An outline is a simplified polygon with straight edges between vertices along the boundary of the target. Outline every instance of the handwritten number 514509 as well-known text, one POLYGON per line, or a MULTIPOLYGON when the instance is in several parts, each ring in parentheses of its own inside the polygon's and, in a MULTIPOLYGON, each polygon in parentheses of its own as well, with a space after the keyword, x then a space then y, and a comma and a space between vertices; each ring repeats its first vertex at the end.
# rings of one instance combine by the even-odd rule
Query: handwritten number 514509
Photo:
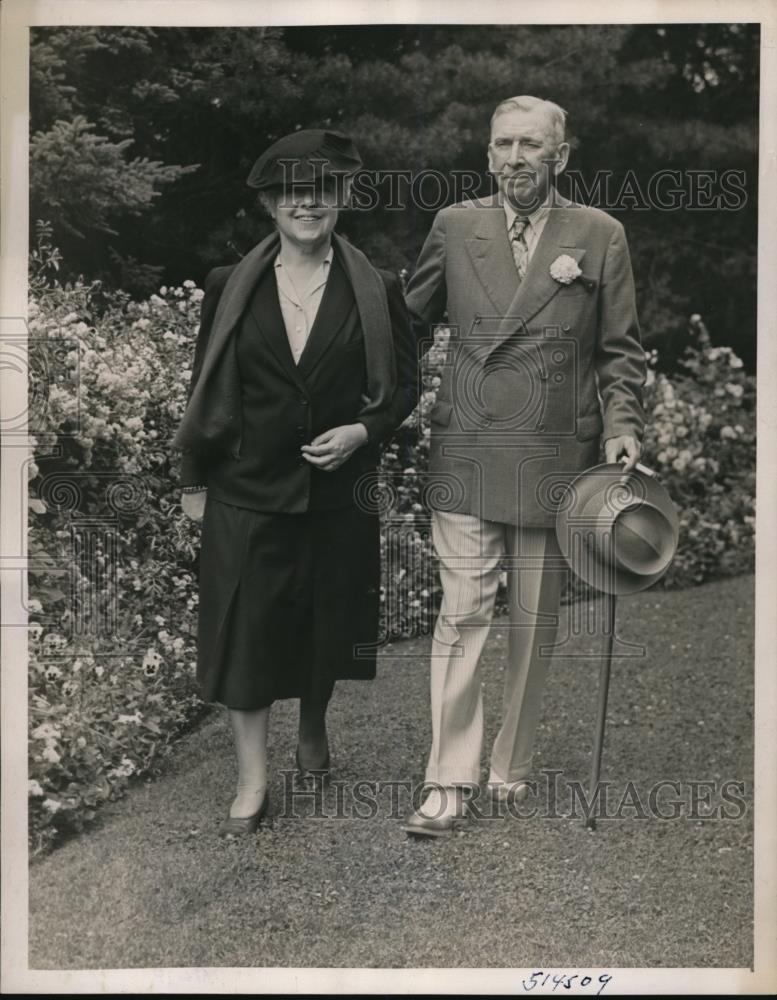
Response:
POLYGON ((524 991, 529 992, 538 987, 543 988, 549 983, 553 984, 551 988, 554 992, 560 986, 568 991, 575 987, 586 990, 589 988, 596 989, 595 995, 599 996, 613 977, 604 973, 595 978, 589 975, 549 973, 545 973, 543 969, 532 973, 529 977, 522 980, 524 991))

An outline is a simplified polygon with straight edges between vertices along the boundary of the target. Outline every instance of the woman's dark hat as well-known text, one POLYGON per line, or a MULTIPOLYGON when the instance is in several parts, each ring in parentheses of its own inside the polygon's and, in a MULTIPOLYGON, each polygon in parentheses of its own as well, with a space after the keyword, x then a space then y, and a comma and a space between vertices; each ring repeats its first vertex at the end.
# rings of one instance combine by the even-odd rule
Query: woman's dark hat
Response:
POLYGON ((257 159, 247 179, 247 185, 260 190, 271 188, 287 188, 297 184, 317 183, 324 179, 350 176, 361 168, 362 161, 357 149, 349 137, 339 132, 317 129, 309 129, 295 132, 278 140, 257 159))
POLYGON ((626 474, 619 464, 602 464, 584 472, 569 484, 559 507, 556 522, 556 534, 564 558, 583 581, 608 594, 627 595, 646 589, 666 572, 675 554, 679 536, 679 522, 675 508, 668 493, 651 471, 640 465, 626 474))

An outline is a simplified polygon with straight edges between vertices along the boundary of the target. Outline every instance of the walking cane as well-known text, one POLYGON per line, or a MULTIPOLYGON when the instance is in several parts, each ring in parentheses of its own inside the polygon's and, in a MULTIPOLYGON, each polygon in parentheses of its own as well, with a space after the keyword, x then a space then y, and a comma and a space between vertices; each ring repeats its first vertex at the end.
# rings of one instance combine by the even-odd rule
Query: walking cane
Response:
POLYGON ((557 538, 567 562, 580 578, 605 596, 605 650, 600 664, 596 720, 591 763, 590 796, 591 807, 586 816, 585 827, 595 831, 596 823, 593 807, 597 801, 606 725, 607 706, 614 645, 618 594, 634 594, 650 586, 666 572, 676 549, 679 532, 679 523, 671 500, 652 470, 638 463, 632 472, 618 476, 616 467, 609 465, 598 466, 583 473, 570 484, 570 501, 560 511, 556 523, 557 538), (618 552, 615 546, 615 526, 618 518, 626 533, 620 535, 618 552), (619 497, 613 487, 627 486, 632 477, 630 493, 619 497), (597 558, 588 558, 595 550, 597 558))
MULTIPOLYGON (((597 794, 605 732, 607 706, 615 629, 617 594, 607 594, 609 627, 607 634, 606 651, 600 665, 597 716, 593 747, 590 785, 591 801, 593 803, 597 794)), ((596 830, 596 819, 592 812, 586 819, 586 827, 591 830, 596 830)))

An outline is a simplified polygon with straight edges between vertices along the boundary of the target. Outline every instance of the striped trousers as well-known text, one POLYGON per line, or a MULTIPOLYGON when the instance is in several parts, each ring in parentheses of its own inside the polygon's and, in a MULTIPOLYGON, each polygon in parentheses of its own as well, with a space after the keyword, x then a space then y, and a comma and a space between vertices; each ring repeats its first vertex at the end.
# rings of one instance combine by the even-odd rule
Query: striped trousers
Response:
POLYGON ((433 638, 431 665, 431 700, 433 740, 425 780, 445 785, 479 783, 483 734, 483 704, 479 661, 490 627, 503 557, 507 556, 509 601, 508 650, 504 671, 502 722, 490 756, 490 781, 514 782, 530 775, 533 742, 540 714, 542 694, 551 654, 545 647, 552 645, 556 635, 560 595, 567 572, 552 529, 524 527, 486 521, 470 515, 434 511, 432 523, 433 542, 439 557, 443 599, 433 638))

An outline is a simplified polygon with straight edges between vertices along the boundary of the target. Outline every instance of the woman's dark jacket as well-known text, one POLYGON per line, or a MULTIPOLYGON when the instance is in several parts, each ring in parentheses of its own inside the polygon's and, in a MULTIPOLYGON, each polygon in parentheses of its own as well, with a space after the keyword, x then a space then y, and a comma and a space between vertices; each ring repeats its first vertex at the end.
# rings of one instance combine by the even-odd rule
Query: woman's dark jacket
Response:
POLYGON ((417 352, 399 281, 392 274, 376 270, 361 252, 333 233, 335 256, 323 300, 298 367, 294 364, 277 300, 273 264, 280 245, 277 233, 260 242, 237 266, 213 269, 206 280, 188 404, 172 444, 183 451, 180 484, 184 486, 208 486, 210 475, 231 503, 250 482, 255 498, 247 504, 262 510, 293 513, 310 508, 312 477, 314 506, 339 506, 353 502, 354 477, 377 462, 378 447, 412 411, 417 399, 417 352), (333 425, 361 421, 368 430, 368 443, 336 472, 321 474, 300 457, 299 446, 333 425), (241 336, 259 336, 266 361, 247 373, 238 369, 237 342, 241 336), (353 414, 343 398, 351 386, 344 381, 343 361, 351 353, 354 384, 359 381, 353 414), (332 351, 327 348, 338 339, 354 351, 332 351), (268 451, 263 462, 256 455, 264 434, 268 451), (254 397, 247 393, 249 375, 254 397), (370 402, 358 399, 363 391, 370 402))

